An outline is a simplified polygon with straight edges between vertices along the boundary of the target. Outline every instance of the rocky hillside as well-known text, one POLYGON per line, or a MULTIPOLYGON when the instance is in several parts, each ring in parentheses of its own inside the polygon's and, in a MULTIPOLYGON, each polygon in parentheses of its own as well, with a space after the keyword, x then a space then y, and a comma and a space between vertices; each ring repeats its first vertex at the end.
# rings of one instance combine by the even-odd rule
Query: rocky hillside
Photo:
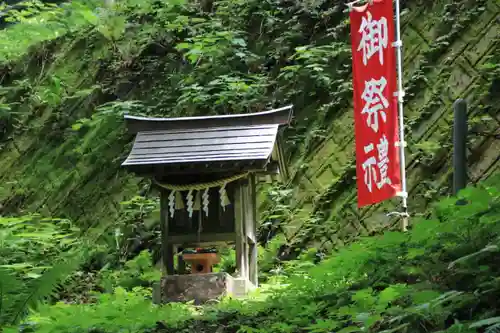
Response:
MULTIPOLYGON (((357 211, 355 185, 350 48, 348 10, 342 2, 327 0, 115 0, 115 6, 103 8, 103 0, 83 0, 57 5, 31 0, 23 10, 3 9, 5 27, 0 33, 0 332, 74 333, 173 332, 238 333, 425 332, 446 333, 498 332, 500 328, 500 272, 498 268, 500 237, 499 125, 500 121, 500 3, 496 0, 469 0, 403 1, 403 15, 408 161, 412 229, 406 233, 390 231, 393 222, 384 213, 397 207, 397 200, 357 211), (120 166, 132 145, 123 125, 123 113, 162 117, 256 112, 293 103, 296 117, 286 132, 287 152, 292 177, 289 184, 267 183, 260 188, 261 242, 265 247, 259 254, 261 288, 246 300, 221 299, 201 308, 187 304, 152 305, 150 285, 162 274, 153 264, 151 249, 158 245, 158 199, 148 182, 125 172, 120 166), (479 183, 460 193, 463 205, 457 205, 457 198, 446 198, 450 191, 452 104, 458 96, 468 100, 470 121, 469 158, 471 183, 479 183)), ((230 251, 222 251, 222 263, 216 268, 230 273, 234 265, 230 251)))
MULTIPOLYGON (((287 104, 295 105, 295 120, 286 133, 293 179, 286 187, 268 186, 262 189, 262 198, 273 196, 273 201, 262 200, 262 210, 266 223, 265 236, 283 230, 291 244, 300 247, 310 243, 328 250, 354 237, 389 227, 392 222, 382 214, 397 205, 397 200, 360 211, 355 207, 355 181, 348 14, 344 5, 336 1, 249 0, 245 1, 118 1, 114 9, 99 8, 99 1, 73 2, 71 6, 43 11, 45 20, 36 22, 14 15, 20 22, 0 32, 1 93, 0 126, 0 215, 38 212, 42 215, 68 217, 83 227, 98 224, 119 225, 125 219, 119 202, 150 193, 148 183, 124 172, 119 168, 130 146, 130 137, 126 135, 121 117, 124 113, 169 116, 255 112, 287 104)), ((468 99, 474 129, 484 135, 470 135, 470 177, 473 183, 498 171, 500 142, 491 136, 499 128, 499 68, 500 4, 495 0, 403 1, 403 15, 407 132, 409 136, 408 159, 411 213, 423 214, 429 201, 450 191, 451 104, 458 96, 468 99)))

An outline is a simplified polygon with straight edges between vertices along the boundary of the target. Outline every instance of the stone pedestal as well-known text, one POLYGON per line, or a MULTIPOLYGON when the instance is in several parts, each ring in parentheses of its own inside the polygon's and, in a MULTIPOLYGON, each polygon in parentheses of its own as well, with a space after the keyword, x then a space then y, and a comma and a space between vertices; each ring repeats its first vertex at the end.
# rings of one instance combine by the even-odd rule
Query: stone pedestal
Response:
POLYGON ((254 290, 255 286, 247 279, 239 277, 235 278, 233 278, 233 287, 231 291, 231 295, 235 298, 242 298, 246 296, 249 292, 254 290))
POLYGON ((166 276, 162 277, 160 285, 161 293, 161 303, 176 302, 181 302, 194 301, 195 304, 201 304, 207 301, 215 299, 225 295, 232 294, 233 284, 233 279, 228 273, 206 273, 208 274, 176 275, 166 276))
POLYGON ((163 276, 161 282, 153 287, 153 303, 183 302, 194 301, 195 304, 200 304, 228 295, 235 297, 244 297, 249 290, 253 289, 253 285, 248 280, 239 278, 234 278, 226 273, 210 273, 206 274, 180 275, 163 276))

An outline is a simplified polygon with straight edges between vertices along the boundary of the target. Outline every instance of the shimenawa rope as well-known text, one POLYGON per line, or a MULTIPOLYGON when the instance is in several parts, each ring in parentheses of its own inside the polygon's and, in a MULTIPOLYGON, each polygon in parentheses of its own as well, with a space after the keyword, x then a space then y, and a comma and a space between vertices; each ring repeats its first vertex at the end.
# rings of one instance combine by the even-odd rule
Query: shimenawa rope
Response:
POLYGON ((206 189, 206 188, 219 187, 231 182, 244 178, 249 175, 249 172, 244 173, 221 179, 210 182, 193 184, 186 184, 182 185, 172 184, 167 184, 159 182, 154 178, 153 182, 163 188, 174 191, 181 191, 194 190, 198 191, 206 189))

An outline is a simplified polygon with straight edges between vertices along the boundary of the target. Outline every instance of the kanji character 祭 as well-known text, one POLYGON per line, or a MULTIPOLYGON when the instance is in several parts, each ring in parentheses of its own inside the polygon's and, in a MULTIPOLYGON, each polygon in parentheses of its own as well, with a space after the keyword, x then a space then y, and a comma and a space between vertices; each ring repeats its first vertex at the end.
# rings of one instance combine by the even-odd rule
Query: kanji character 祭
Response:
POLYGON ((384 65, 384 59, 383 54, 384 48, 387 48, 388 42, 387 18, 381 16, 380 20, 372 20, 372 14, 367 10, 367 17, 363 17, 362 20, 359 31, 362 35, 358 49, 363 51, 363 62, 365 66, 370 58, 377 53, 378 53, 380 65, 384 65))
POLYGON ((386 120, 386 112, 383 110, 389 106, 388 100, 384 97, 383 93, 387 83, 386 79, 382 76, 379 80, 373 79, 369 81, 365 81, 365 87, 361 97, 366 103, 362 110, 361 114, 368 114, 367 121, 367 125, 372 128, 376 132, 378 132, 379 126, 379 114, 385 124, 386 120))

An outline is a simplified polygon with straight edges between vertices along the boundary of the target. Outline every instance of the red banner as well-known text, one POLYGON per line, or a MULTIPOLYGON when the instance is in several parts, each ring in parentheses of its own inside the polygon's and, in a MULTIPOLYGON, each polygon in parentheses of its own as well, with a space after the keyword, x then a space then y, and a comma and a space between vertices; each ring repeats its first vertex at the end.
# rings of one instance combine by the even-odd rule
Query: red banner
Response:
POLYGON ((383 201, 395 196, 397 192, 401 191, 401 182, 399 158, 399 147, 395 146, 398 141, 398 114, 395 53, 395 49, 392 44, 395 38, 392 0, 375 0, 370 4, 352 8, 350 15, 353 66, 353 87, 356 153, 356 165, 358 196, 358 208, 383 201))

